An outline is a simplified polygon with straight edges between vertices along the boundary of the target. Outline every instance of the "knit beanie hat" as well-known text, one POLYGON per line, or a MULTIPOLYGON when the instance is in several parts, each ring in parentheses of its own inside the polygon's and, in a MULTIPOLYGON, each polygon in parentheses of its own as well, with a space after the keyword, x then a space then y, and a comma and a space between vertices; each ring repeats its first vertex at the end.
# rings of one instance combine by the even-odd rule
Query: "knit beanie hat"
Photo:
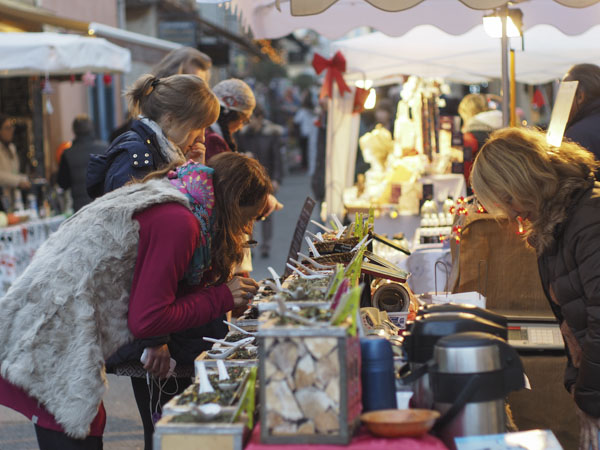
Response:
POLYGON ((213 87, 213 92, 217 97, 221 106, 228 109, 246 113, 250 115, 257 104, 253 93, 250 87, 243 81, 239 79, 228 79, 223 81, 222 81, 213 87))

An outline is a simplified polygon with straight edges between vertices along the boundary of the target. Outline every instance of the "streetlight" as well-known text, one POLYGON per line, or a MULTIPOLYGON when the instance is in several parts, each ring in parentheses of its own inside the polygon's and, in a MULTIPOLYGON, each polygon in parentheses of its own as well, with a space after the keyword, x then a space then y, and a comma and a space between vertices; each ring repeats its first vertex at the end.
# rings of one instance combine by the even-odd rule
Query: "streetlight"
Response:
MULTIPOLYGON (((522 36, 522 20, 523 14, 520 9, 509 9, 507 19, 507 37, 518 37, 522 36)), ((484 31, 492 38, 502 38, 502 18, 497 12, 483 17, 483 21, 484 31)))

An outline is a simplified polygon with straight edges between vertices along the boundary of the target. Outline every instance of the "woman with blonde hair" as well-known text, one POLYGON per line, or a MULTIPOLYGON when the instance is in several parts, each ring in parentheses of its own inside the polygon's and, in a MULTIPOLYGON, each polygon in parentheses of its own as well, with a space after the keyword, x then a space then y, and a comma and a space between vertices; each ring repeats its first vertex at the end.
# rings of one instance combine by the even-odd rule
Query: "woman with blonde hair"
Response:
POLYGON ((577 144, 565 141, 557 148, 549 146, 543 132, 527 129, 509 128, 494 132, 476 157, 471 176, 472 188, 477 198, 488 211, 504 213, 511 219, 521 218, 525 223, 528 243, 536 249, 541 281, 551 307, 559 323, 566 346, 568 360, 564 380, 566 389, 573 395, 576 411, 580 421, 580 449, 598 449, 598 432, 600 425, 600 185, 595 183, 594 172, 598 166, 592 154, 577 144))
POLYGON ((91 156, 88 168, 87 183, 88 193, 93 199, 134 179, 141 179, 149 173, 167 166, 175 162, 183 164, 191 152, 204 154, 206 150, 204 144, 205 129, 215 122, 219 113, 219 101, 201 78, 193 75, 174 75, 164 78, 158 78, 150 74, 141 76, 126 93, 130 113, 140 112, 130 130, 114 140, 104 154, 91 156))
MULTIPOLYGON (((174 75, 164 78, 158 78, 152 75, 144 75, 138 79, 126 93, 130 112, 139 114, 132 124, 131 129, 114 140, 103 155, 91 155, 88 170, 88 193, 94 198, 114 190, 135 179, 140 180, 151 172, 175 165, 182 165, 194 153, 201 154, 203 163, 205 154, 204 137, 205 129, 217 119, 219 108, 218 100, 201 78, 193 75, 174 75)), ((177 363, 179 368, 192 366, 193 358, 207 347, 203 337, 223 338, 228 330, 219 317, 215 320, 194 329, 168 335, 156 335, 137 340, 118 349, 107 361, 107 370, 112 373, 131 376, 132 386, 144 429, 145 449, 152 450, 153 421, 161 412, 161 406, 173 396, 166 393, 178 394, 190 384, 190 378, 179 369, 175 377, 159 383, 165 390, 164 396, 158 391, 158 379, 167 377, 172 359, 177 363), (147 384, 147 373, 157 377, 147 384), (139 361, 145 351, 143 369, 139 361)))

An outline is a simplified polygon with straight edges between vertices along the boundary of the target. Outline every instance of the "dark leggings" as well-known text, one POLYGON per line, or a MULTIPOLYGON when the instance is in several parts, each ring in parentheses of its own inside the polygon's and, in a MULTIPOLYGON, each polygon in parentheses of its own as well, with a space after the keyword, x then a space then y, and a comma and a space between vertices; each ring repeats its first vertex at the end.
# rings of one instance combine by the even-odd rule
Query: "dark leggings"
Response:
POLYGON ((103 450, 103 442, 101 436, 89 436, 84 439, 77 439, 69 437, 63 432, 47 429, 34 425, 39 447, 40 450, 103 450))
POLYGON ((153 383, 152 388, 152 398, 150 398, 151 389, 146 378, 141 378, 131 377, 131 381, 136 402, 141 417, 144 430, 144 450, 152 450, 152 442, 154 429, 154 425, 152 415, 155 411, 162 414, 162 406, 171 399, 185 390, 192 382, 191 378, 169 378, 164 386, 163 385, 161 394, 155 380, 149 380, 153 383), (160 394, 160 403, 159 400, 159 392, 160 394))

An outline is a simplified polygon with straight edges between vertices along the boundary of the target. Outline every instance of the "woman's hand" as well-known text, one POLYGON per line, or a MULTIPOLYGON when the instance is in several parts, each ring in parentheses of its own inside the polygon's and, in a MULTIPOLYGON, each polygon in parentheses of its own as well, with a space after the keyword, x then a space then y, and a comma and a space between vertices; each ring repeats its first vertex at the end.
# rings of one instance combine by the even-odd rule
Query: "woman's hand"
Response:
POLYGON ((267 201, 266 210, 262 215, 264 217, 268 217, 272 212, 277 211, 283 209, 284 205, 278 201, 276 197, 274 195, 270 194, 269 193, 267 201))
POLYGON ((28 189, 31 188, 31 183, 29 179, 28 178, 24 178, 18 182, 18 188, 24 189, 28 189))
POLYGON ((580 427, 579 446, 579 450, 599 450, 599 446, 598 442, 599 438, 600 422, 600 418, 590 416, 575 405, 577 415, 579 419, 580 427))
POLYGON ((227 284, 233 296, 234 302, 234 306, 232 312, 235 317, 239 316, 247 309, 249 302, 257 292, 259 287, 257 282, 251 278, 249 278, 238 276, 234 276, 227 284))
POLYGON ((186 159, 188 160, 192 159, 195 163, 205 164, 205 160, 206 148, 204 144, 200 142, 196 141, 193 145, 186 150, 185 155, 186 159))
POLYGON ((146 356, 143 368, 152 374, 161 378, 166 378, 170 368, 170 353, 167 344, 155 347, 146 347, 146 356))

